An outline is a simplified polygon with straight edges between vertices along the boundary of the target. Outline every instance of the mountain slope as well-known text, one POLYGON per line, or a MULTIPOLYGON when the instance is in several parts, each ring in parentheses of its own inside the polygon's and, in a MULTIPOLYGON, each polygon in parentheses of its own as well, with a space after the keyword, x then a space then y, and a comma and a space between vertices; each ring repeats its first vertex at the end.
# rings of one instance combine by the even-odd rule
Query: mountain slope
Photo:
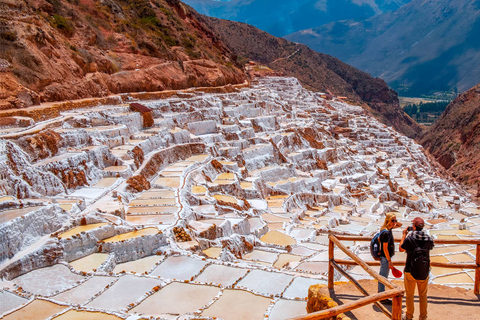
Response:
POLYGON ((241 60, 255 60, 289 76, 293 76, 299 79, 303 85, 319 91, 330 93, 339 96, 345 96, 350 100, 360 104, 367 102, 363 105, 383 122, 391 126, 410 137, 414 137, 422 131, 421 127, 416 123, 399 108, 398 98, 395 92, 389 88, 383 80, 378 78, 373 78, 368 74, 350 66, 333 57, 315 52, 304 45, 294 43, 281 38, 277 38, 252 26, 241 23, 218 19, 204 16, 204 20, 218 33, 221 38, 241 60))
POLYGON ((343 61, 369 73, 382 78, 401 94, 415 96, 432 92, 454 90, 465 91, 477 83, 480 76, 480 14, 480 2, 475 0, 458 1, 442 0, 414 0, 395 11, 379 15, 360 22, 350 21, 341 21, 302 31, 286 36, 289 40, 306 44, 315 50, 335 56, 343 61))
POLYGON ((288 1, 266 0, 233 0, 227 1, 205 0, 185 0, 185 2, 193 7, 200 13, 213 17, 247 23, 271 34, 280 37, 302 29, 316 27, 320 25, 339 20, 351 19, 362 20, 381 13, 395 10, 412 0, 409 0, 305 0, 288 1))
POLYGON ((236 65, 236 57, 213 33, 208 27, 198 21, 198 13, 178 0, 160 0, 152 2, 148 0, 80 0, 73 1, 42 0, 0 0, 0 56, 2 63, 11 65, 0 76, 0 109, 19 108, 42 102, 98 97, 127 92, 157 91, 167 89, 178 89, 196 86, 214 86, 242 82, 246 79, 242 68, 236 65))
POLYGON ((480 84, 477 85, 458 96, 446 109, 440 118, 421 136, 419 140, 424 147, 428 150, 450 174, 464 184, 478 186, 480 182, 480 84))

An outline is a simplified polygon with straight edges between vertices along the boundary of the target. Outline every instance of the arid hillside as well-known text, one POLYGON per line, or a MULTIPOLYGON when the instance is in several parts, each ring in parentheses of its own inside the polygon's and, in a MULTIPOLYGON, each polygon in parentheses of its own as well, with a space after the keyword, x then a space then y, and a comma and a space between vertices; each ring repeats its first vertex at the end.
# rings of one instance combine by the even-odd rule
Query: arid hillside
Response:
POLYGON ((480 184, 480 83, 476 86, 460 95, 450 104, 442 115, 425 133, 419 140, 423 146, 427 149, 452 176, 461 182, 475 188, 480 184))
POLYGON ((44 102, 107 96, 113 94, 128 92, 157 91, 165 89, 178 89, 196 86, 214 86, 243 82, 245 78, 244 72, 236 63, 236 58, 224 44, 203 24, 198 21, 198 13, 178 0, 71 0, 67 1, 49 0, 0 0, 1 9, 0 28, 0 57, 3 63, 10 66, 1 75, 0 109, 20 108, 44 102))
POLYGON ((362 105, 381 121, 408 136, 413 138, 421 132, 422 128, 400 109, 396 92, 390 89, 382 79, 372 77, 368 74, 344 63, 334 57, 316 52, 304 45, 288 41, 282 38, 277 38, 252 26, 242 23, 212 18, 204 16, 205 21, 214 28, 221 38, 233 51, 239 57, 240 61, 254 60, 266 65, 278 72, 298 78, 304 86, 311 89, 328 93, 338 96, 345 96, 348 100, 362 105))

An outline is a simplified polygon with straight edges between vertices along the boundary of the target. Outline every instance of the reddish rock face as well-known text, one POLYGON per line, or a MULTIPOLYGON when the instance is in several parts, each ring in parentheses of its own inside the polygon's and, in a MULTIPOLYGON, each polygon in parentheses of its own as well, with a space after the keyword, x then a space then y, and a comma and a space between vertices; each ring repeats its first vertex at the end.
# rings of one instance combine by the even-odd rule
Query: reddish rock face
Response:
POLYGON ((20 139, 22 141, 19 141, 23 149, 35 160, 48 158, 53 156, 57 154, 59 149, 63 143, 61 136, 57 133, 52 130, 47 129, 42 131, 38 134, 20 139))
POLYGON ((145 190, 147 190, 151 188, 150 182, 143 176, 139 175, 135 176, 133 176, 126 181, 129 190, 135 192, 141 192, 145 190))

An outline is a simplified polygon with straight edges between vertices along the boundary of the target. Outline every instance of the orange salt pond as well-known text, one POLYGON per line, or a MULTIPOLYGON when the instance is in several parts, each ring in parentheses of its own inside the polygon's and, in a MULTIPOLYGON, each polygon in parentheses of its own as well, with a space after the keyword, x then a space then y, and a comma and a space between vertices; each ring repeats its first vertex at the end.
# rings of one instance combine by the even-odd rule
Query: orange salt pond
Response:
POLYGON ((122 318, 117 317, 117 316, 101 312, 89 311, 84 311, 70 310, 65 313, 59 316, 52 318, 52 320, 107 320, 121 320, 122 318))
POLYGON ((192 193, 197 194, 205 194, 207 189, 203 186, 195 185, 196 186, 192 186, 192 193))
POLYGON ((186 161, 196 162, 200 162, 203 161, 209 157, 209 155, 207 154, 201 154, 199 155, 195 155, 190 157, 185 160, 186 161))
POLYGON ((469 284, 474 283, 473 279, 465 272, 460 273, 438 277, 437 277, 431 281, 435 284, 469 284))
POLYGON ((271 299, 259 296, 247 291, 226 289, 218 300, 201 313, 202 316, 207 317, 213 317, 232 320, 259 319, 263 319, 266 312, 271 302, 271 299), (244 307, 248 305, 248 308, 244 307))
POLYGON ((14 312, 3 317, 2 319, 7 320, 43 320, 48 318, 68 308, 67 306, 62 306, 52 302, 43 300, 35 300, 24 307, 14 312))
POLYGON ((251 182, 240 182, 240 185, 242 189, 248 190, 252 190, 254 189, 253 187, 253 183, 251 182))
POLYGON ((146 228, 144 229, 138 230, 122 234, 106 239, 105 239, 100 242, 109 243, 118 242, 143 236, 146 235, 152 235, 160 233, 160 231, 156 228, 146 228))
POLYGON ((140 195, 137 199, 142 199, 161 198, 173 198, 175 197, 175 193, 174 191, 165 189, 166 190, 157 189, 153 189, 155 190, 150 190, 145 192, 140 195))
POLYGON ((223 248, 216 247, 212 247, 201 251, 209 257, 212 258, 218 258, 220 256, 222 249, 223 248))
POLYGON ((296 240, 293 238, 281 232, 277 231, 269 231, 263 236, 262 236, 260 240, 268 244, 274 244, 282 246, 292 245, 296 245, 296 240))
POLYGON ((102 179, 93 186, 93 187, 102 188, 109 188, 112 186, 117 182, 118 178, 116 177, 108 177, 102 179))
POLYGON ((91 224, 79 226, 58 235, 59 238, 64 239, 69 238, 74 235, 80 234, 81 232, 85 232, 98 228, 102 227, 107 225, 109 223, 98 223, 96 224, 91 224))
POLYGON ((223 173, 218 175, 215 180, 235 180, 236 178, 235 174, 230 172, 226 173, 223 173))
POLYGON ((163 259, 163 255, 155 255, 146 257, 133 261, 122 263, 116 265, 113 271, 115 273, 119 273, 123 271, 128 272, 139 273, 144 273, 149 271, 159 262, 163 259))
POLYGON ((236 198, 231 196, 223 195, 213 195, 213 197, 217 200, 230 203, 237 204, 238 204, 238 202, 236 198))
POLYGON ((96 253, 89 255, 71 262, 68 263, 75 269, 75 270, 80 271, 88 272, 93 270, 96 269, 107 260, 108 256, 108 254, 102 253, 96 253))
POLYGON ((438 246, 440 247, 435 246, 431 252, 431 255, 441 254, 448 253, 460 252, 468 250, 470 250, 474 247, 473 246, 467 245, 455 245, 451 246, 438 246))

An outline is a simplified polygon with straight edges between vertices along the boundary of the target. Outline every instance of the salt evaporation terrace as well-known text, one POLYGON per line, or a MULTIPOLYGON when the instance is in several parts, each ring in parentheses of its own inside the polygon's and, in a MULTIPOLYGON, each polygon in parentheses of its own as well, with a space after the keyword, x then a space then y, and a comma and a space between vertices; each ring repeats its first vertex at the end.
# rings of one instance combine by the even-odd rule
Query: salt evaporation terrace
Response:
MULTIPOLYGON (((306 296, 310 284, 326 283, 328 233, 371 235, 380 228, 386 212, 396 212, 399 221, 406 223, 416 216, 424 217, 432 235, 438 239, 461 239, 477 237, 480 231, 480 211, 459 187, 437 176, 419 145, 366 115, 363 109, 307 91, 294 78, 269 78, 229 94, 181 93, 168 99, 140 102, 153 110, 154 126, 144 129, 141 114, 130 110, 129 105, 110 105, 66 112, 49 126, 61 137, 62 144, 54 157, 44 159, 23 151, 28 133, 45 124, 37 123, 28 128, 5 128, 2 138, 0 199, 1 271, 0 314, 6 319, 188 319, 203 318, 244 319, 284 319, 306 313, 306 296), (138 175, 144 176, 150 184, 149 190, 137 193, 127 188, 126 179, 138 175)), ((431 260, 446 262, 474 262, 475 247, 467 245, 436 245, 431 260)), ((474 271, 432 268, 431 283, 473 288, 474 271)), ((371 260, 365 243, 346 243, 365 260, 371 260)), ((370 278, 359 266, 349 270, 357 278, 370 278)), ((394 259, 405 259, 399 252, 394 259)))

